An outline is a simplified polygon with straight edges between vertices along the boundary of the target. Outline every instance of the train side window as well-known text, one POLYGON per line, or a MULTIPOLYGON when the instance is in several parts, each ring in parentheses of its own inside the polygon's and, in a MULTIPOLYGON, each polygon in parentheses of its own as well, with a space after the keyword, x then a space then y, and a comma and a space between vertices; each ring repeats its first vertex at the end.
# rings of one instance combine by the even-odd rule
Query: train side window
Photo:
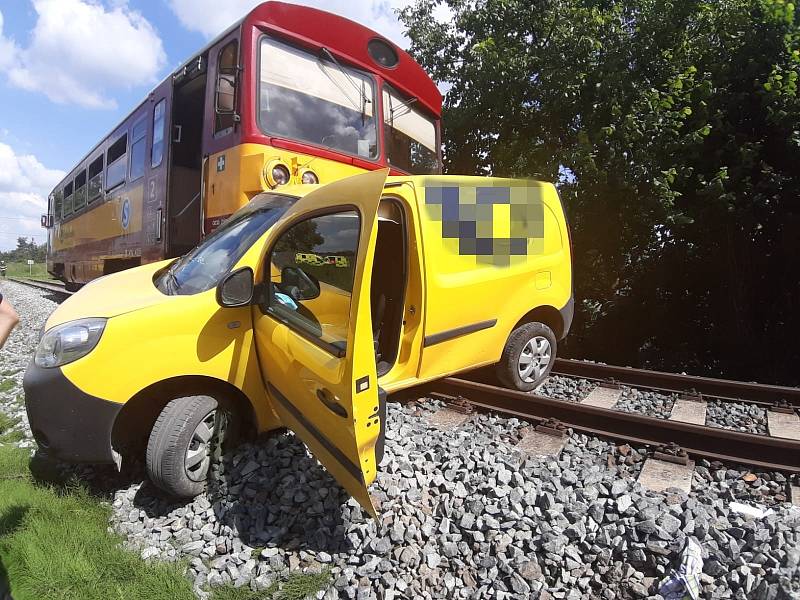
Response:
POLYGON ((106 186, 107 191, 124 182, 127 169, 127 133, 125 133, 112 144, 107 151, 106 186))
POLYGON ((158 102, 154 108, 153 117, 153 127, 151 151, 151 169, 160 166, 163 158, 164 148, 165 108, 165 98, 158 102))
POLYGON ((54 194, 53 212, 55 221, 61 221, 62 219, 63 192, 63 190, 57 190, 54 194))
POLYGON ((215 105, 216 118, 215 125, 215 135, 223 135, 229 133, 233 128, 236 121, 236 90, 238 63, 238 41, 234 40, 221 49, 218 55, 218 62, 217 67, 218 71, 216 88, 215 105))
POLYGON ((74 181, 73 204, 75 212, 87 205, 87 173, 84 168, 76 177, 74 181))
POLYGON ((62 208, 62 213, 65 218, 73 212, 73 183, 71 180, 64 188, 64 196, 62 208))
POLYGON ((147 122, 144 118, 133 125, 132 130, 130 168, 129 181, 133 181, 143 176, 145 171, 146 149, 146 136, 147 122))
POLYGON ((103 155, 101 154, 89 165, 88 172, 88 202, 91 203, 97 200, 102 194, 103 155))

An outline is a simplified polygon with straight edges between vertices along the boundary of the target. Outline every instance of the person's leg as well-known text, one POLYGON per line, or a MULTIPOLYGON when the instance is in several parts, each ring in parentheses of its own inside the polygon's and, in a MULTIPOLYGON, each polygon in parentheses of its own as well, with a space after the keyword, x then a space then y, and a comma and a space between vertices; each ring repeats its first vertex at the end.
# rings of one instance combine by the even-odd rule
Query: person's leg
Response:
POLYGON ((14 327, 18 324, 19 320, 18 314, 10 303, 0 295, 0 347, 1 349, 14 327))

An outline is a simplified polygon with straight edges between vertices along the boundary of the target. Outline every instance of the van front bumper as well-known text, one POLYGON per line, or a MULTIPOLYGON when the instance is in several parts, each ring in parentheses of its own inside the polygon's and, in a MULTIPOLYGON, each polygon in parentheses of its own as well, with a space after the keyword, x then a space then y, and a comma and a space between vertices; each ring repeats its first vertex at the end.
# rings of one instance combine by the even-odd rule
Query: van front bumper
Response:
POLYGON ((112 447, 112 432, 115 420, 123 405, 98 398, 85 393, 73 384, 63 373, 60 368, 39 368, 32 360, 27 369, 23 381, 26 409, 31 429, 38 446, 44 453, 66 462, 105 463, 117 462, 118 458, 112 447))

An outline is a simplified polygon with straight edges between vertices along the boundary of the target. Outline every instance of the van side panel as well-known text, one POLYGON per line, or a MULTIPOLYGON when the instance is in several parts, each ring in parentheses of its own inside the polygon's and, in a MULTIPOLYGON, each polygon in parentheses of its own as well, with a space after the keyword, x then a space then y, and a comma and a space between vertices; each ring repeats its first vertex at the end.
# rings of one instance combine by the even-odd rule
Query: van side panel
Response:
POLYGON ((508 336, 519 321, 534 308, 545 305, 560 310, 571 299, 571 272, 569 242, 562 208, 555 188, 549 183, 494 178, 434 177, 415 178, 425 258, 426 307, 423 353, 418 378, 427 380, 498 361, 508 336))

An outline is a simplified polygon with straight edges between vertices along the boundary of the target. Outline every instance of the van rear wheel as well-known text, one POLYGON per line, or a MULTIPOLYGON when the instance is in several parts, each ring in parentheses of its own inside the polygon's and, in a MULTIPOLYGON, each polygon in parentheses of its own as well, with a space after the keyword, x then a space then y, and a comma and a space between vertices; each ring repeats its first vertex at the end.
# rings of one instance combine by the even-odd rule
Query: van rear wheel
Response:
POLYGON ((190 396, 175 399, 169 402, 159 415, 150 434, 146 455, 146 468, 151 481, 159 488, 170 495, 181 498, 190 498, 198 495, 205 489, 211 464, 221 455, 222 445, 229 445, 233 440, 237 429, 236 414, 210 396, 190 396))
POLYGON ((513 331, 506 342, 500 361, 496 366, 497 377, 504 386, 521 391, 531 391, 544 381, 551 371, 557 350, 557 341, 554 333, 547 325, 537 322, 523 324, 513 331))

